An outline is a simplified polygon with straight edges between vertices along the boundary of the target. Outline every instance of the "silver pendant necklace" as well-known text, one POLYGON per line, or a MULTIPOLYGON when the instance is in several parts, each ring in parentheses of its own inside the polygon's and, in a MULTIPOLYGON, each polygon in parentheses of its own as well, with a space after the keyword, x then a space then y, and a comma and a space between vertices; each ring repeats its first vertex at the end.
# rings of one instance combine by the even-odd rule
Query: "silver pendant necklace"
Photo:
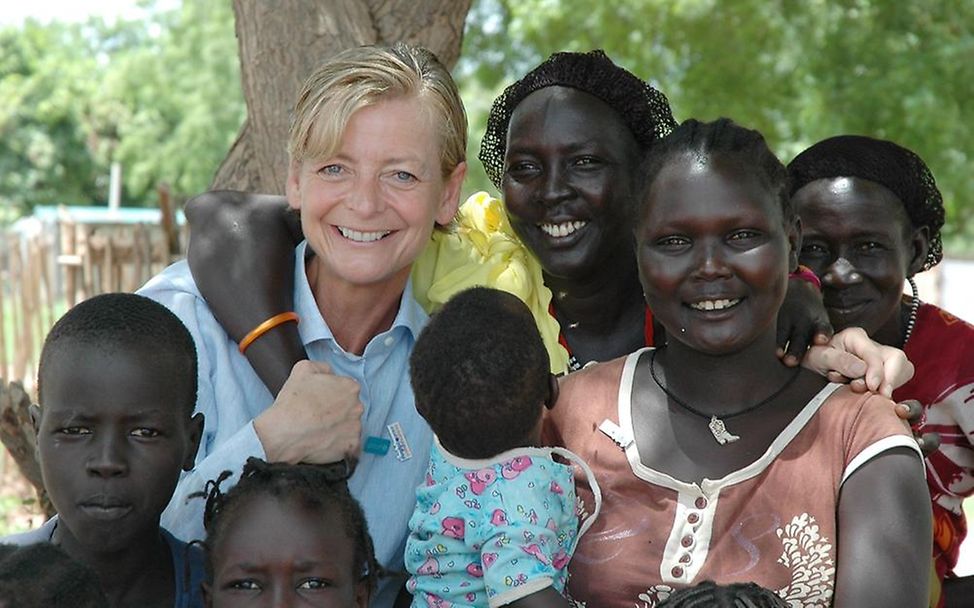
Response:
POLYGON ((716 414, 709 414, 696 409, 670 391, 661 381, 656 373, 655 362, 657 354, 663 347, 655 349, 651 354, 650 369, 652 378, 659 388, 675 403, 687 411, 695 415, 709 420, 708 428, 720 446, 740 440, 740 436, 731 433, 726 427, 724 420, 740 416, 753 411, 772 401, 784 392, 799 376, 801 368, 796 366, 794 373, 787 379, 783 385, 768 397, 740 411, 718 417, 716 414))

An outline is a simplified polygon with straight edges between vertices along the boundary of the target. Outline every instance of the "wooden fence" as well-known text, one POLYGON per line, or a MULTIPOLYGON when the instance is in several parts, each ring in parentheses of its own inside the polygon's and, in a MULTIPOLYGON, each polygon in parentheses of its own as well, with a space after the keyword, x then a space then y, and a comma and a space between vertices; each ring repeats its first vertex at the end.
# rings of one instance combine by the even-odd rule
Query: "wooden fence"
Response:
POLYGON ((28 234, 9 232, 0 236, 0 377, 32 387, 40 346, 46 333, 61 314, 76 303, 97 294, 116 291, 134 291, 152 276, 183 255, 178 234, 172 222, 151 225, 143 223, 79 222, 68 208, 61 208, 54 226, 45 225, 28 234))

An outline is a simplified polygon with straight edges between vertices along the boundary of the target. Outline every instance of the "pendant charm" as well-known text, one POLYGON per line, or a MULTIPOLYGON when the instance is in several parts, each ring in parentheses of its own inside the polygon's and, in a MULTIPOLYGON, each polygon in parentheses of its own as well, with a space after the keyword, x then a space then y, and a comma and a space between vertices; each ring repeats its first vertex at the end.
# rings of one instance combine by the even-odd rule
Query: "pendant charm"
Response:
POLYGON ((727 430, 724 422, 715 416, 712 416, 711 420, 708 426, 715 439, 720 445, 724 445, 728 443, 732 443, 740 439, 740 437, 731 433, 727 430))

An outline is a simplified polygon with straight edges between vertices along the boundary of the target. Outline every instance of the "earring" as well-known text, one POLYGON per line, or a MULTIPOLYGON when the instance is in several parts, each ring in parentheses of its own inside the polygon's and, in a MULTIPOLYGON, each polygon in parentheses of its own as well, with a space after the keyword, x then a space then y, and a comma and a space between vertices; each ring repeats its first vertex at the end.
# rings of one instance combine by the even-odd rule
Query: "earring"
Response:
POLYGON ((911 335, 914 329, 918 313, 920 302, 918 295, 918 289, 915 281, 912 277, 908 277, 907 280, 911 286, 912 294, 912 300, 903 341, 904 347, 911 335))

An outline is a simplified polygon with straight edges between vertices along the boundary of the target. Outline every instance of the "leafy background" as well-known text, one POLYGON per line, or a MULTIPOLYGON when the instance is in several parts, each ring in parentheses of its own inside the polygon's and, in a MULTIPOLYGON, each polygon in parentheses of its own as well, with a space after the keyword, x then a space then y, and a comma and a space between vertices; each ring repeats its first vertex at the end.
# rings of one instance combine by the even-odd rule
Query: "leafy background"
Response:
MULTIPOLYGON (((491 100, 506 85, 554 51, 603 48, 619 63, 656 85, 668 95, 678 119, 728 116, 763 132, 784 161, 818 139, 839 133, 860 133, 893 139, 917 151, 933 169, 948 207, 947 248, 956 254, 974 253, 974 209, 970 202, 974 180, 974 3, 951 0, 738 0, 731 2, 712 0, 475 0, 467 21, 463 53, 455 72, 471 117, 471 171, 466 190, 491 189, 475 156, 491 100)), ((108 166, 113 159, 123 163, 125 204, 153 205, 156 184, 166 181, 180 200, 205 189, 245 117, 230 2, 141 0, 144 18, 74 23, 30 21, 0 30, 0 220, 9 221, 41 204, 97 204, 107 199, 108 166)))

